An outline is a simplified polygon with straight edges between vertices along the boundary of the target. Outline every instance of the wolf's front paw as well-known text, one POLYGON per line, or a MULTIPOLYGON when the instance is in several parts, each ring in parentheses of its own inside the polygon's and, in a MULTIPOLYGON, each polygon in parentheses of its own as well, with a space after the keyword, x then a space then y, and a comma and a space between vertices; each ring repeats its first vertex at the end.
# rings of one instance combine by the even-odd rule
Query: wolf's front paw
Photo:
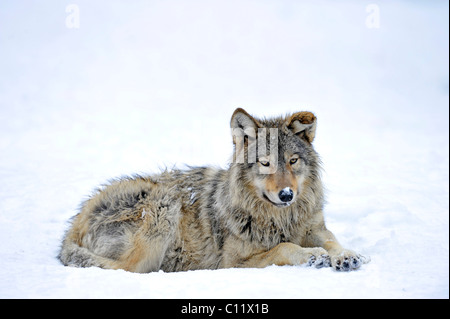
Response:
POLYGON ((302 252, 304 257, 307 257, 306 265, 318 268, 327 267, 331 266, 330 258, 328 254, 325 249, 319 248, 303 248, 302 252))
POLYGON ((350 250, 342 250, 339 254, 331 256, 331 265, 335 270, 340 271, 349 271, 357 269, 363 264, 369 262, 370 258, 365 257, 350 250))
POLYGON ((319 256, 311 256, 307 264, 308 266, 312 266, 316 268, 329 267, 331 266, 331 263, 330 256, 326 254, 323 254, 319 256))

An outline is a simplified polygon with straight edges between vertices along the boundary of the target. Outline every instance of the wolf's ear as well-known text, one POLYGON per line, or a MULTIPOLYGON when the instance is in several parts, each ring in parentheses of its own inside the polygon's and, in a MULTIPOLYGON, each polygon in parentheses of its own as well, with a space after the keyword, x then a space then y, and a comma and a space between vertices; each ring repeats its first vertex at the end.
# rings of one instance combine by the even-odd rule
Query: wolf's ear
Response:
POLYGON ((233 139, 233 143, 236 144, 236 136, 244 136, 244 135, 252 137, 256 137, 258 129, 261 125, 257 120, 250 115, 242 108, 237 108, 234 112, 231 118, 230 126, 232 130, 233 139))
POLYGON ((312 143, 315 137, 316 125, 317 119, 313 113, 309 112, 297 112, 288 118, 286 122, 287 127, 293 131, 293 133, 306 140, 310 143, 312 143))
POLYGON ((243 129, 244 131, 248 129, 253 129, 256 133, 259 126, 261 128, 261 124, 244 110, 244 109, 241 108, 237 108, 232 115, 230 125, 231 129, 243 129))

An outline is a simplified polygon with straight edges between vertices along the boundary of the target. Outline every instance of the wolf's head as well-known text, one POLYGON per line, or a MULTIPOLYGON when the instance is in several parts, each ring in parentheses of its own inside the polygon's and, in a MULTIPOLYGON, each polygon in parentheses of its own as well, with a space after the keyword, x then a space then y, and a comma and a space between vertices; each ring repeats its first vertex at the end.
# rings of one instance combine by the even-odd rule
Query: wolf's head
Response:
POLYGON ((232 114, 231 125, 234 147, 233 165, 241 168, 240 173, 245 187, 260 199, 277 207, 286 207, 294 203, 314 180, 318 179, 319 159, 312 145, 315 136, 316 126, 316 116, 310 112, 299 112, 283 117, 267 119, 258 119, 248 114, 245 110, 239 108, 232 114))

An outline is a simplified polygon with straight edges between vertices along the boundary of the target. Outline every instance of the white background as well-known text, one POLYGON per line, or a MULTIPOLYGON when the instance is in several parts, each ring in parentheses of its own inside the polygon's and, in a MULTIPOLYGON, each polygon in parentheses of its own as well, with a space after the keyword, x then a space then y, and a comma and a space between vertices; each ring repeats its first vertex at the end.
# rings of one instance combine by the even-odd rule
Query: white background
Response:
POLYGON ((0 298, 431 298, 449 298, 449 66, 448 1, 316 1, 272 0, 210 1, 74 1, 80 23, 76 29, 75 11, 66 12, 69 1, 1 1, 0 7, 0 298), (344 246, 370 256, 373 261, 352 273, 339 273, 332 270, 289 266, 252 269, 205 270, 176 273, 133 274, 123 271, 63 267, 55 257, 70 218, 95 187, 111 178, 136 173, 155 173, 162 167, 193 165, 217 165, 225 168, 232 151, 229 121, 232 113, 238 106, 261 118, 303 110, 313 111, 319 119, 315 145, 323 160, 328 203, 325 212, 327 224, 344 246))

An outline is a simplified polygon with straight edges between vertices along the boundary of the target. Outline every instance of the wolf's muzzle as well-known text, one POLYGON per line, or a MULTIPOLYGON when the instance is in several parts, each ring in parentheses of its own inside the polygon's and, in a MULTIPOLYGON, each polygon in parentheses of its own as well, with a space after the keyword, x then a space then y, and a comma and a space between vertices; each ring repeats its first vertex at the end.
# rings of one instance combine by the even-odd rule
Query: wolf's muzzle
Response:
POLYGON ((285 203, 292 201, 294 195, 293 191, 289 188, 287 187, 280 191, 278 195, 280 200, 285 203))

